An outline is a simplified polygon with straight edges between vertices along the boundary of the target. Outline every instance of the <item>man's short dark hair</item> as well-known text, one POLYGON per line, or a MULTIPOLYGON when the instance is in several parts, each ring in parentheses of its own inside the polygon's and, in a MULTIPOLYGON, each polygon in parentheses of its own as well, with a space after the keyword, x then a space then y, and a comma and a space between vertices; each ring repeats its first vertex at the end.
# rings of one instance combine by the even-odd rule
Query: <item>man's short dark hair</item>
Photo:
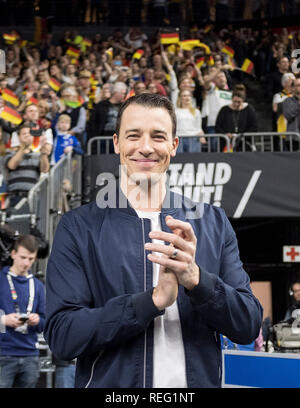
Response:
POLYGON ((33 235, 27 234, 29 235, 22 235, 17 238, 14 244, 14 250, 17 251, 18 251, 19 247, 23 247, 24 248, 30 252, 33 253, 37 252, 39 247, 36 239, 33 235))
POLYGON ((19 127, 18 132, 20 133, 21 130, 25 128, 27 128, 31 129, 32 125, 31 126, 30 122, 26 121, 27 122, 23 122, 21 126, 19 127))
POLYGON ((130 105, 134 104, 143 106, 147 108, 161 108, 166 110, 170 116, 172 123, 172 137, 175 138, 176 134, 176 116, 174 106, 170 100, 166 97, 158 94, 142 93, 142 94, 134 96, 126 100, 121 106, 118 113, 116 125, 116 133, 119 138, 120 129, 122 117, 124 112, 130 105))

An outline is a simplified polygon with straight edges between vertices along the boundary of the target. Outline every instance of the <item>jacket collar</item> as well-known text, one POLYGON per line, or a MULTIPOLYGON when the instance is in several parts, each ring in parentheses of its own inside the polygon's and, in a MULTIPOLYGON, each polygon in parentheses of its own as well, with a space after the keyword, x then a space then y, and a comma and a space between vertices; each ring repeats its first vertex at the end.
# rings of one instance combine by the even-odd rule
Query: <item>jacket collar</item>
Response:
MULTIPOLYGON (((114 206, 117 210, 121 211, 130 215, 138 217, 135 209, 131 205, 127 198, 124 194, 121 188, 119 183, 117 183, 116 187, 109 188, 104 196, 105 201, 107 201, 110 194, 116 199, 113 200, 114 206)), ((170 214, 175 214, 178 210, 178 208, 182 208, 183 204, 182 196, 171 191, 168 185, 166 185, 166 194, 162 206, 161 213, 164 215, 170 214)), ((95 204, 100 208, 100 207, 97 203, 97 196, 95 204)))

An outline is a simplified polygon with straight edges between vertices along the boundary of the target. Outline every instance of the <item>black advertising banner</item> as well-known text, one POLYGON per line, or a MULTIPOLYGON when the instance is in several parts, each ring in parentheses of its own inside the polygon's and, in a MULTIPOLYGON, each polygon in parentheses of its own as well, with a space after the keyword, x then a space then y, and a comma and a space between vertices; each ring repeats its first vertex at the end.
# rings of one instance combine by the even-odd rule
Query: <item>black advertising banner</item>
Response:
MULTIPOLYGON (((179 192, 197 202, 202 201, 224 208, 228 217, 234 218, 249 217, 300 217, 300 153, 263 153, 259 152, 237 153, 182 153, 173 158, 168 171, 170 189, 179 192)), ((90 187, 91 197, 95 198, 97 176, 99 176, 97 185, 101 179, 100 173, 112 173, 117 179, 119 172, 119 157, 115 155, 104 155, 100 156, 85 156, 85 181, 90 187)))

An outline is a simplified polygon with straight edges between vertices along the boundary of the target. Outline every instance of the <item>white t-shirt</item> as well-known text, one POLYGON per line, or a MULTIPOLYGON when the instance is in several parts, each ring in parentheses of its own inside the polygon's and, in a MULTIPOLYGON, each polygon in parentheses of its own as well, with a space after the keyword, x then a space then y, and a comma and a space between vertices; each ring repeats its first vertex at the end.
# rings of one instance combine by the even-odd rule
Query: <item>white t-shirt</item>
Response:
POLYGON ((218 89, 216 87, 213 83, 210 89, 207 93, 204 100, 202 110, 202 116, 205 117, 207 116, 207 126, 215 126, 217 116, 221 108, 231 103, 232 99, 232 92, 230 91, 218 89))
POLYGON ((195 109, 195 115, 193 115, 189 109, 180 108, 176 108, 175 110, 177 121, 177 128, 176 132, 178 136, 198 136, 201 131, 203 132, 202 127, 202 118, 199 109, 195 109))
MULTIPOLYGON (((153 365, 153 388, 187 388, 184 350, 180 320, 179 316, 177 300, 171 306, 166 308, 164 315, 154 318, 154 342, 153 365)), ((160 212, 147 212, 135 210, 140 218, 147 218, 151 220, 151 230, 161 231, 160 212)), ((153 262, 153 287, 157 286, 160 265, 153 262)), ((153 243, 163 243, 165 242, 152 239, 153 243)))

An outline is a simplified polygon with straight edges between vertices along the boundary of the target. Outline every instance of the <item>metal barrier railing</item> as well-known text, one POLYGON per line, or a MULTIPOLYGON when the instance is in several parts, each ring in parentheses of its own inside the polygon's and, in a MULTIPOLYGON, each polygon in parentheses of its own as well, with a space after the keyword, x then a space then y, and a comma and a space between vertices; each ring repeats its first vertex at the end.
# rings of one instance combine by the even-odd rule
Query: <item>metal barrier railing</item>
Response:
POLYGON ((49 175, 45 174, 33 188, 29 191, 28 196, 28 201, 29 209, 31 214, 35 214, 36 218, 36 226, 41 233, 46 237, 48 237, 49 229, 49 214, 50 206, 48 190, 49 190, 49 175))
POLYGON ((65 192, 68 187, 67 184, 71 184, 72 180, 72 153, 70 152, 61 159, 51 168, 49 176, 49 201, 50 205, 49 218, 49 231, 48 236, 50 245, 52 244, 55 230, 60 219, 62 214, 67 210, 66 205, 66 196, 65 192))
MULTIPOLYGON (((202 145, 202 152, 222 152, 225 146, 229 151, 231 141, 227 135, 223 134, 207 134, 203 135, 208 142, 202 145)), ((111 143, 110 141, 114 138, 111 136, 95 136, 88 141, 87 146, 87 155, 96 154, 106 154, 113 153, 111 149, 111 143)), ((185 138, 193 138, 196 136, 179 136, 179 140, 185 138)))
MULTIPOLYGON (((202 152, 223 152, 236 151, 247 152, 251 151, 262 152, 277 152, 298 151, 300 146, 300 134, 296 132, 246 132, 248 133, 236 134, 230 139, 226 134, 203 134, 208 143, 202 145, 202 152), (299 144, 299 146, 295 146, 295 142, 299 144)), ((87 154, 107 154, 112 153, 111 148, 111 144, 112 136, 95 136, 88 141, 87 146, 87 154)), ((179 140, 185 138, 190 138, 196 136, 179 136, 179 140)))
MULTIPOLYGON (((33 188, 29 192, 27 198, 22 199, 22 205, 18 204, 18 212, 24 209, 24 213, 15 214, 11 211, 0 211, 0 225, 7 223, 11 225, 13 223, 16 229, 21 226, 21 222, 25 222, 27 227, 33 226, 37 228, 43 235, 48 242, 51 251, 55 230, 62 214, 68 210, 68 202, 66 194, 71 192, 76 196, 81 196, 81 190, 82 184, 81 179, 82 163, 81 156, 76 155, 72 158, 72 151, 63 157, 53 166, 48 174, 43 175, 33 188)), ((43 347, 45 355, 41 355, 39 360, 40 366, 40 373, 46 374, 46 388, 52 388, 53 384, 53 375, 55 368, 52 362, 51 351, 45 343, 43 347)), ((32 268, 33 273, 43 278, 45 277, 48 258, 37 259, 32 268)), ((29 233, 24 232, 20 229, 19 233, 29 233)))
MULTIPOLYGON (((71 193, 76 196, 81 198, 81 185, 82 187, 81 177, 82 163, 81 156, 76 155, 72 158, 72 152, 62 157, 51 169, 49 173, 42 176, 25 198, 12 209, 0 211, 0 218, 1 224, 8 223, 21 233, 29 233, 24 231, 22 223, 26 223, 26 230, 30 226, 36 227, 38 231, 42 233, 51 248, 55 230, 61 215, 68 210, 68 205, 67 194, 71 193)), ((33 272, 40 271, 45 274, 47 259, 38 259, 34 266, 33 272)))
POLYGON ((113 136, 96 136, 88 140, 87 147, 87 153, 88 155, 95 154, 109 154, 110 139, 111 140, 113 140, 113 136))
MULTIPOLYGON (((49 214, 50 210, 49 191, 49 174, 44 174, 37 184, 29 191, 28 196, 28 200, 29 210, 31 214, 35 217, 33 225, 42 233, 47 241, 49 237, 49 214)), ((39 273, 43 276, 46 269, 47 263, 47 259, 37 259, 33 266, 33 271, 35 274, 39 273)))
POLYGON ((286 152, 299 151, 300 143, 300 134, 296 132, 258 132, 252 133, 247 131, 246 133, 234 135, 232 140, 233 150, 238 150, 243 152, 247 151, 268 152, 286 152))

